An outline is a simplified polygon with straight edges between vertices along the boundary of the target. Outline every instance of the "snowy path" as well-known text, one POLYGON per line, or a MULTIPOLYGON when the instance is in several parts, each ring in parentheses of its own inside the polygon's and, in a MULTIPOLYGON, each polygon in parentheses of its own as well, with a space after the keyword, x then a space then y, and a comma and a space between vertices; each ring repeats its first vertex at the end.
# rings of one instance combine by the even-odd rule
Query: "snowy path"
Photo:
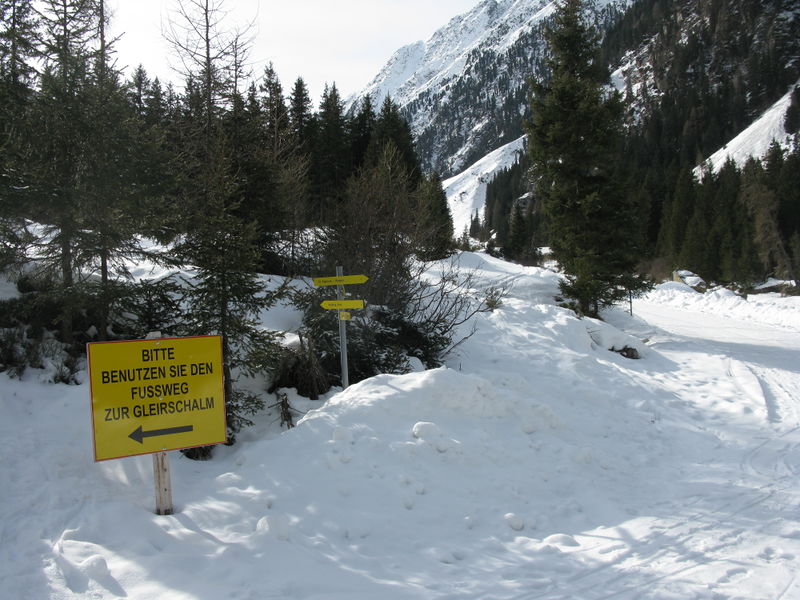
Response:
POLYGON ((721 316, 691 312, 639 301, 635 305, 635 314, 655 329, 651 333, 651 346, 679 367, 661 381, 677 395, 676 406, 685 405, 696 411, 693 420, 685 423, 717 438, 720 444, 707 453, 698 448, 696 464, 687 467, 682 481, 677 482, 664 508, 675 516, 647 524, 627 542, 619 535, 619 549, 625 559, 606 565, 625 571, 615 577, 594 577, 595 588, 569 591, 583 598, 638 598, 646 588, 648 598, 690 597, 729 598, 800 598, 800 584, 797 580, 800 519, 800 424, 798 409, 800 394, 800 332, 750 323, 721 316), (641 584, 631 585, 630 572, 646 565, 649 574, 641 584), (759 591, 740 592, 745 579, 759 591), (654 544, 659 549, 652 555, 645 550, 654 544))
MULTIPOLYGON (((800 423, 800 332, 639 301, 634 308, 639 320, 616 319, 637 335, 649 338, 653 353, 640 362, 614 364, 619 380, 609 378, 607 385, 626 398, 638 396, 625 379, 637 380, 650 397, 633 404, 640 412, 652 412, 652 447, 640 446, 643 453, 653 453, 648 459, 627 465, 632 479, 640 481, 641 489, 631 486, 626 504, 630 518, 568 536, 551 535, 528 550, 537 575, 526 580, 523 593, 508 597, 518 600, 676 599, 707 598, 714 600, 776 600, 800 598, 800 423), (645 488, 660 487, 660 499, 645 488)), ((593 440, 591 454, 603 454, 602 440, 593 440)), ((516 290, 515 296, 536 301, 539 295, 516 290)), ((580 498, 585 513, 603 513, 580 498)), ((515 322, 503 336, 507 343, 514 340, 515 322)), ((520 327, 516 333, 530 341, 531 330, 520 327)), ((596 482, 598 502, 609 492, 596 482)), ((522 343, 512 353, 525 355, 522 343)), ((560 528, 569 531, 566 519, 560 528)), ((477 595, 473 598, 504 597, 477 595)))

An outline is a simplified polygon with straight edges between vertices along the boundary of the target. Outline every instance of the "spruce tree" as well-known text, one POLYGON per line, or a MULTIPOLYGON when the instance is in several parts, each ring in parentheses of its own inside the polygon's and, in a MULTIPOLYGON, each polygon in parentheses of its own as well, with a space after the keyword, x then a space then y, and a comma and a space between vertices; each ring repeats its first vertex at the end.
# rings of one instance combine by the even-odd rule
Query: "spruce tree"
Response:
POLYGON ((779 221, 783 235, 787 240, 795 233, 800 232, 800 196, 798 192, 800 188, 800 136, 795 141, 794 147, 786 156, 777 181, 776 191, 780 202, 779 221))
POLYGON ((704 278, 710 279, 714 277, 715 266, 708 263, 709 254, 708 249, 708 238, 713 222, 714 185, 715 179, 714 174, 710 172, 705 172, 697 187, 695 199, 686 227, 678 262, 682 267, 698 274, 704 278))
POLYGON ((440 176, 435 172, 423 179, 417 188, 418 204, 419 237, 422 245, 418 255, 425 260, 437 260, 449 256, 454 251, 454 232, 452 218, 440 176))
POLYGON ((716 176, 713 212, 714 218, 707 239, 708 263, 715 267, 714 273, 708 276, 724 282, 743 281, 748 277, 742 268, 740 252, 743 223, 745 219, 744 211, 740 209, 741 205, 738 201, 740 186, 740 173, 734 162, 729 158, 716 176))
POLYGON ((129 103, 119 79, 120 75, 113 68, 113 50, 107 38, 108 15, 105 0, 96 0, 98 45, 86 91, 87 137, 86 150, 84 160, 87 170, 83 204, 87 213, 86 226, 80 240, 80 249, 85 255, 84 262, 100 275, 99 285, 91 285, 89 291, 97 310, 98 339, 106 340, 108 336, 109 316, 112 305, 124 290, 123 278, 114 274, 125 273, 124 260, 143 254, 136 232, 137 220, 134 215, 143 209, 147 199, 143 194, 147 189, 140 181, 136 157, 139 139, 134 126, 134 108, 129 103))
POLYGON ((380 161, 387 146, 391 144, 397 151, 411 179, 412 184, 416 185, 421 179, 422 175, 418 156, 415 149, 413 136, 409 125, 402 115, 398 106, 388 95, 384 101, 377 116, 367 152, 366 161, 373 165, 380 161))
POLYGON ((249 355, 254 348, 267 343, 255 322, 256 315, 275 300, 256 273, 259 257, 255 224, 236 215, 242 194, 230 156, 230 140, 222 123, 223 99, 237 92, 233 78, 225 77, 236 67, 238 50, 222 30, 223 6, 208 0, 181 0, 181 22, 171 24, 172 41, 187 68, 187 117, 184 121, 182 136, 181 194, 190 210, 190 227, 176 250, 185 263, 197 268, 194 280, 188 282, 187 300, 190 310, 191 334, 220 334, 222 338, 226 409, 230 443, 234 440, 234 433, 249 422, 248 417, 263 406, 263 400, 234 387, 236 370, 246 367, 249 355))
POLYGON ((22 153, 24 134, 20 126, 32 95, 33 70, 30 64, 36 51, 35 46, 36 23, 31 0, 0 0, 0 270, 17 263, 21 256, 21 249, 26 237, 24 222, 24 210, 21 204, 25 196, 19 192, 26 188, 19 167, 23 161, 22 153))
POLYGON ((751 224, 755 249, 762 267, 761 277, 773 275, 779 278, 792 278, 794 272, 791 255, 791 250, 781 234, 779 220, 779 201, 774 190, 768 183, 771 178, 768 169, 763 168, 759 162, 749 161, 744 169, 739 200, 747 212, 751 224))
POLYGON ((273 159, 276 147, 281 148, 285 143, 286 137, 275 124, 281 120, 280 101, 274 106, 269 106, 277 85, 277 96, 281 97, 280 84, 270 64, 266 71, 265 79, 257 88, 255 83, 250 84, 246 97, 236 90, 231 92, 229 106, 222 119, 227 148, 224 152, 229 162, 230 174, 236 188, 232 195, 236 199, 235 216, 244 221, 254 223, 261 252, 261 265, 275 268, 272 259, 277 231, 282 227, 285 219, 276 195, 277 179, 277 165, 273 159), (269 124, 267 113, 274 115, 269 124))
POLYGON ((374 132, 376 121, 376 117, 371 96, 367 94, 360 101, 358 110, 351 120, 349 130, 351 152, 354 172, 361 168, 364 164, 372 137, 374 132))
POLYGON ((618 94, 609 94, 604 87, 604 74, 597 58, 598 38, 587 20, 585 3, 580 0, 563 0, 558 3, 547 38, 551 55, 549 62, 551 73, 549 81, 533 85, 532 117, 528 127, 531 168, 536 194, 542 201, 550 226, 550 239, 554 255, 567 273, 567 279, 562 285, 562 293, 575 301, 577 310, 583 314, 597 315, 600 308, 627 296, 624 277, 632 272, 638 259, 633 242, 638 237, 632 230, 631 207, 622 187, 620 167, 622 108, 618 94))
POLYGON ((4 151, 2 157, 11 150, 10 145, 14 136, 19 134, 18 125, 26 104, 31 96, 34 72, 31 63, 36 54, 35 46, 37 30, 37 23, 34 17, 33 4, 31 0, 0 0, 0 149, 4 151))
POLYGON ((25 176, 29 186, 30 216, 45 225, 41 242, 43 249, 41 255, 60 285, 52 294, 59 295, 62 308, 60 322, 62 341, 70 344, 73 340, 73 321, 79 310, 75 285, 82 259, 80 238, 85 230, 85 201, 89 177, 85 164, 91 149, 93 125, 88 111, 91 67, 91 46, 96 38, 97 11, 94 0, 43 0, 38 11, 42 29, 39 39, 38 50, 44 62, 38 93, 33 97, 26 115, 26 151, 25 176))
POLYGON ((305 82, 300 76, 295 82, 289 97, 289 116, 290 130, 300 155, 309 155, 313 146, 314 116, 312 108, 312 102, 305 82))
POLYGON ((796 134, 800 129, 800 86, 796 86, 792 92, 790 105, 787 109, 784 120, 784 127, 787 134, 796 134))
POLYGON ((325 86, 316 121, 312 165, 312 174, 314 182, 312 204, 309 215, 312 223, 330 223, 342 202, 346 181, 352 172, 347 133, 347 124, 343 104, 336 85, 325 86))
POLYGON ((261 214, 269 219, 269 225, 265 222, 261 232, 265 232, 262 255, 268 272, 280 274, 296 274, 300 231, 305 227, 308 207, 309 184, 308 177, 309 160, 302 142, 302 126, 295 131, 291 109, 287 105, 279 78, 270 63, 265 70, 261 85, 261 109, 263 117, 264 146, 260 154, 261 162, 260 173, 254 173, 254 177, 269 183, 269 187, 261 191, 266 202, 261 208, 261 214))
POLYGON ((800 284, 800 231, 795 231, 789 239, 789 249, 792 259, 792 269, 793 267, 792 277, 796 285, 800 284))
POLYGON ((283 88, 276 71, 270 62, 265 69, 263 77, 259 87, 262 95, 261 100, 266 138, 266 142, 271 155, 276 158, 280 158, 282 154, 286 153, 290 147, 290 120, 289 113, 283 93, 283 88))
POLYGON ((695 201, 695 181, 690 169, 686 168, 679 172, 672 196, 664 204, 658 241, 658 252, 669 261, 670 268, 675 269, 680 267, 679 258, 685 238, 687 225, 690 218, 695 201))
POLYGON ((508 241, 503 250, 504 254, 510 258, 520 260, 531 241, 529 238, 529 230, 527 221, 522 207, 519 203, 515 203, 510 216, 508 241))
POLYGON ((469 227, 469 236, 475 239, 481 238, 482 231, 482 227, 478 209, 476 209, 471 219, 469 227))
POLYGON ((178 136, 173 134, 177 119, 167 93, 157 78, 151 80, 143 70, 122 87, 127 90, 137 90, 129 97, 130 111, 127 128, 133 128, 133 146, 130 161, 122 170, 134 178, 136 190, 131 190, 136 210, 131 215, 137 233, 166 243, 171 242, 180 227, 182 211, 178 210, 176 186, 175 166, 179 152, 177 145, 178 136), (137 88, 139 77, 143 77, 141 97, 139 99, 137 88))
POLYGON ((270 153, 267 135, 264 108, 255 83, 251 83, 245 98, 239 93, 233 93, 231 105, 224 118, 224 126, 229 145, 231 168, 238 185, 239 204, 236 211, 237 215, 244 220, 255 221, 259 236, 264 238, 273 227, 274 207, 273 193, 275 176, 274 171, 267 163, 267 157, 270 153))

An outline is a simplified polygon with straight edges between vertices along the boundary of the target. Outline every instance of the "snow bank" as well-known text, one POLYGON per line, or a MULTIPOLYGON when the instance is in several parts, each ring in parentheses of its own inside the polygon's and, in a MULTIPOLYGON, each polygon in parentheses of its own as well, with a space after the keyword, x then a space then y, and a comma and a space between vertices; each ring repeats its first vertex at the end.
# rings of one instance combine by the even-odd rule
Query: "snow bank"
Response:
POLYGON ((647 301, 684 310, 712 314, 722 314, 749 322, 785 328, 800 331, 800 296, 783 297, 774 293, 749 295, 745 298, 725 288, 716 288, 701 294, 685 284, 677 282, 668 282, 659 285, 645 297, 647 301))

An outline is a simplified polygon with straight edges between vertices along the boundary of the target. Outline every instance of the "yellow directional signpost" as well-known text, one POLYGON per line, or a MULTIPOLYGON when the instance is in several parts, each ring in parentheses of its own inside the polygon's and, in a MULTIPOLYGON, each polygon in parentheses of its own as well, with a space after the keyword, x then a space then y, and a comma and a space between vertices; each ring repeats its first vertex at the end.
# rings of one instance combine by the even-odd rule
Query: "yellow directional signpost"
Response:
POLYGON ((343 388, 347 388, 349 383, 347 352, 346 322, 351 319, 351 314, 345 311, 356 309, 363 309, 365 305, 364 300, 357 299, 349 300, 344 299, 344 285, 362 284, 369 280, 366 275, 343 275, 343 267, 337 265, 335 277, 323 277, 313 278, 314 285, 318 287, 327 286, 337 286, 337 300, 326 300, 321 303, 321 307, 327 310, 338 310, 340 339, 342 382, 343 388))
MULTIPOLYGON (((95 461, 101 461, 142 454, 152 454, 161 453, 161 466, 156 469, 158 491, 159 468, 168 474, 166 451, 222 443, 227 438, 224 395, 221 336, 202 336, 198 337, 149 339, 144 340, 90 343, 87 348, 89 371, 95 461)), ((158 514, 172 514, 170 505, 167 511, 158 514)))
POLYGON ((339 285, 362 284, 368 282, 368 277, 364 275, 350 275, 348 276, 324 277, 313 278, 314 285, 318 287, 327 286, 339 285))
POLYGON ((339 310, 362 309, 364 308, 365 304, 364 300, 358 299, 352 300, 326 300, 321 303, 322 308, 329 310, 339 310))

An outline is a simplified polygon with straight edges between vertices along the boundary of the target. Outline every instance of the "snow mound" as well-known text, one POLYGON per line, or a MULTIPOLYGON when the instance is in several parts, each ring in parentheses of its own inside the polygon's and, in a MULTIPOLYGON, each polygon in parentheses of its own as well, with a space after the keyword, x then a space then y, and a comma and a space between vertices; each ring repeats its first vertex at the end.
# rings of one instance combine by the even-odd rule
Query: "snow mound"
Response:
POLYGON ((686 270, 679 270, 674 273, 679 276, 684 283, 693 288, 697 290, 700 290, 706 287, 706 283, 701 277, 690 271, 686 270))
MULTIPOLYGON (((351 386, 329 400, 323 408, 311 412, 298 423, 298 427, 320 420, 337 424, 358 423, 378 427, 382 424, 405 419, 414 421, 413 437, 424 441, 441 437, 441 432, 435 424, 437 420, 459 418, 489 419, 494 418, 519 418, 530 415, 532 409, 512 396, 504 394, 489 381, 476 375, 462 373, 446 367, 402 375, 380 375, 351 386)), ((553 417, 540 407, 543 425, 550 426, 554 424, 553 417)))
POLYGON ((635 350, 637 357, 641 357, 647 353, 647 348, 639 339, 618 329, 614 326, 608 323, 594 319, 584 319, 588 334, 594 344, 601 348, 615 352, 635 350))
POLYGON ((684 310, 718 315, 722 314, 749 322, 791 329, 800 331, 800 296, 782 297, 778 294, 756 294, 743 297, 725 288, 714 288, 703 293, 698 292, 685 284, 677 282, 667 282, 659 285, 645 297, 646 301, 684 310))

